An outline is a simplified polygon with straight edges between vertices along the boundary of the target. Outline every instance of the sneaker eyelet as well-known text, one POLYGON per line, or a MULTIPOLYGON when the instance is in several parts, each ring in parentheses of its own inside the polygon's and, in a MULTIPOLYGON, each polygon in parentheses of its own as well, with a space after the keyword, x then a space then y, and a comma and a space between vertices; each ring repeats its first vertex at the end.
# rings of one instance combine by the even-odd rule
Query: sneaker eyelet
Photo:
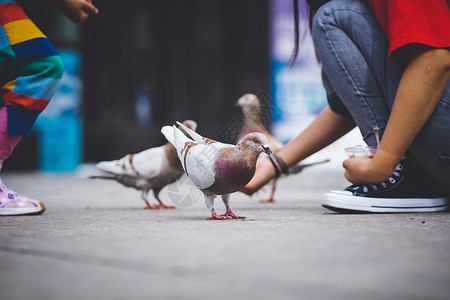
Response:
POLYGON ((396 181, 395 178, 391 177, 390 176, 389 180, 393 185, 396 181))
POLYGON ((367 187, 368 186, 363 186, 363 192, 367 192, 366 193, 369 191, 367 187))

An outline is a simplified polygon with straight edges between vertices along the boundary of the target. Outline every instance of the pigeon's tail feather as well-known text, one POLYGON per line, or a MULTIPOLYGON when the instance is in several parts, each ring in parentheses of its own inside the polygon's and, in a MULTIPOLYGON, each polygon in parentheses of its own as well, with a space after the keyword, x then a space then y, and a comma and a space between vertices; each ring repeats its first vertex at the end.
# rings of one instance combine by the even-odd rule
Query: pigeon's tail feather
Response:
POLYGON ((163 128, 162 126, 161 132, 172 145, 175 145, 175 141, 174 128, 171 126, 164 126, 163 128))
POLYGON ((178 129, 175 125, 171 126, 164 126, 161 130, 161 131, 166 138, 177 150, 177 151, 183 147, 184 147, 185 143, 188 142, 192 142, 192 140, 185 136, 182 131, 178 129))
POLYGON ((96 167, 105 172, 111 173, 114 174, 120 174, 124 172, 126 170, 123 168, 124 164, 122 163, 118 163, 123 161, 124 160, 120 159, 122 160, 108 161, 103 161, 96 164, 96 167))
POLYGON ((89 176, 89 179, 116 179, 116 176, 112 174, 105 174, 103 175, 95 175, 89 176))
POLYGON ((325 159, 325 160, 315 162, 304 164, 298 164, 293 166, 288 169, 288 174, 296 174, 302 171, 304 168, 315 165, 328 162, 330 161, 329 159, 325 159))
POLYGON ((199 143, 205 144, 205 141, 203 137, 193 130, 189 128, 183 124, 177 121, 177 125, 181 128, 179 130, 186 134, 189 137, 196 142, 199 143))
POLYGON ((295 165, 291 167, 289 167, 288 172, 288 174, 296 174, 302 171, 306 166, 302 164, 299 164, 295 165))
POLYGON ((185 143, 188 142, 192 142, 193 140, 189 138, 179 129, 174 125, 173 126, 174 139, 175 145, 174 143, 175 148, 184 147, 185 143))

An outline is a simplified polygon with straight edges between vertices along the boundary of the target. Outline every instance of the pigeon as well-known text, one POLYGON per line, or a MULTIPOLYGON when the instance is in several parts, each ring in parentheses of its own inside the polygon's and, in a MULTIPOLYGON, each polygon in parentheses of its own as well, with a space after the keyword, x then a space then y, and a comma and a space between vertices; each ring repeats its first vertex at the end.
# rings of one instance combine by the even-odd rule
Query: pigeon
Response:
MULTIPOLYGON (((132 187, 142 192, 141 196, 145 203, 147 209, 170 208, 176 207, 164 204, 159 197, 160 191, 167 185, 179 179, 184 173, 183 168, 177 156, 177 150, 169 143, 158 147, 154 147, 135 154, 129 154, 118 160, 99 162, 96 166, 106 173, 102 175, 92 176, 90 178, 112 179, 128 187, 132 187), (152 205, 148 200, 148 192, 152 189, 154 196, 159 203, 158 205, 152 205)), ((184 126, 194 132, 197 127, 197 123, 191 120, 185 120, 184 126)))
POLYGON ((251 132, 259 132, 264 134, 267 138, 270 146, 273 152, 277 152, 281 149, 283 145, 278 139, 271 135, 262 123, 261 116, 261 106, 259 98, 255 95, 250 93, 242 95, 234 105, 241 108, 244 116, 243 126, 241 129, 238 139, 240 139, 247 134, 251 132))
POLYGON ((244 219, 245 217, 235 215, 231 210, 229 203, 230 194, 239 190, 249 182, 255 173, 256 162, 260 154, 264 152, 269 155, 272 153, 266 137, 260 133, 250 133, 242 138, 236 145, 222 143, 202 136, 179 123, 178 124, 190 137, 185 136, 176 126, 164 126, 161 131, 167 139, 176 149, 183 168, 187 175, 204 195, 206 205, 212 214, 207 220, 238 219, 244 219), (226 208, 226 213, 222 215, 218 215, 214 209, 214 200, 218 194, 221 196, 226 208))
MULTIPOLYGON (((267 137, 270 147, 275 154, 282 148, 283 144, 278 139, 271 135, 262 123, 261 116, 261 104, 259 99, 255 94, 247 93, 240 97, 234 106, 241 107, 244 117, 243 125, 240 132, 239 139, 241 138, 250 132, 258 132, 262 133, 267 137)), ((306 164, 300 164, 300 163, 289 168, 287 174, 295 174, 301 172, 306 167, 330 161, 328 159, 320 161, 306 164)), ((276 189, 277 179, 276 177, 272 182, 272 190, 269 198, 260 202, 264 203, 271 203, 275 202, 274 197, 276 189)))

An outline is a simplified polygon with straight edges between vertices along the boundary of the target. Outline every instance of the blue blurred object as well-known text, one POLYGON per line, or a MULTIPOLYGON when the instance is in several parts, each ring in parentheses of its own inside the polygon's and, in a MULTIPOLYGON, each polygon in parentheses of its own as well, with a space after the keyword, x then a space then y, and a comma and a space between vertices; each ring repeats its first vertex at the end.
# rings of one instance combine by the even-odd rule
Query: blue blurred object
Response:
POLYGON ((82 128, 79 113, 81 98, 81 85, 79 68, 80 64, 80 56, 78 52, 73 50, 64 50, 59 52, 65 67, 65 72, 61 81, 60 87, 53 97, 45 111, 41 114, 36 123, 35 127, 39 133, 39 167, 41 171, 52 172, 73 171, 81 164, 82 140, 82 128))
POLYGON ((300 39, 300 49, 295 64, 291 67, 290 60, 295 43, 294 34, 294 24, 292 0, 271 0, 271 90, 273 122, 272 126, 273 134, 284 143, 288 141, 309 125, 312 121, 327 105, 326 95, 321 78, 321 69, 317 61, 311 37, 309 33, 306 2, 299 2, 299 13, 301 34, 300 39))

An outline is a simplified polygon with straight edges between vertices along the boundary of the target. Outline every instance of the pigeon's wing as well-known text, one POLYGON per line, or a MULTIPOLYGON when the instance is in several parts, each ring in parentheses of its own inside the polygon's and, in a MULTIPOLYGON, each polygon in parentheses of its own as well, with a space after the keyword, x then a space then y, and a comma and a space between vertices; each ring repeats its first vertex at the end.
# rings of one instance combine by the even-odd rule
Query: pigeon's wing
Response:
POLYGON ((220 148, 212 145, 205 145, 196 143, 186 144, 186 148, 181 151, 179 158, 187 175, 196 185, 200 189, 204 189, 210 187, 214 183, 215 177, 215 163, 218 156, 220 152, 220 148))
POLYGON ((159 175, 167 163, 167 158, 163 146, 151 148, 136 154, 129 154, 118 160, 99 162, 96 166, 103 171, 117 175, 125 175, 129 176, 151 178, 159 175))
POLYGON ((156 147, 140 152, 134 155, 133 166, 134 164, 134 170, 142 177, 149 179, 154 178, 160 176, 165 173, 169 170, 173 170, 171 169, 169 161, 167 157, 167 153, 164 146, 156 147))
POLYGON ((230 144, 221 143, 217 141, 212 139, 201 136, 201 135, 187 127, 181 123, 177 121, 177 124, 181 129, 184 132, 189 136, 196 142, 202 144, 206 144, 204 145, 211 144, 220 143, 220 144, 227 145, 227 147, 234 147, 234 145, 230 144))
POLYGON ((123 175, 118 175, 110 173, 105 174, 91 176, 88 178, 93 179, 104 179, 113 180, 127 187, 129 187, 134 188, 138 190, 142 190, 151 187, 151 186, 148 181, 143 178, 135 177, 137 176, 123 175))
POLYGON ((165 126, 160 130, 171 144, 175 147, 182 166, 188 176, 196 185, 200 189, 204 189, 210 187, 214 182, 214 172, 216 159, 219 154, 221 149, 233 147, 235 146, 218 142, 207 144, 195 142, 189 138, 179 129, 174 126, 165 126))

